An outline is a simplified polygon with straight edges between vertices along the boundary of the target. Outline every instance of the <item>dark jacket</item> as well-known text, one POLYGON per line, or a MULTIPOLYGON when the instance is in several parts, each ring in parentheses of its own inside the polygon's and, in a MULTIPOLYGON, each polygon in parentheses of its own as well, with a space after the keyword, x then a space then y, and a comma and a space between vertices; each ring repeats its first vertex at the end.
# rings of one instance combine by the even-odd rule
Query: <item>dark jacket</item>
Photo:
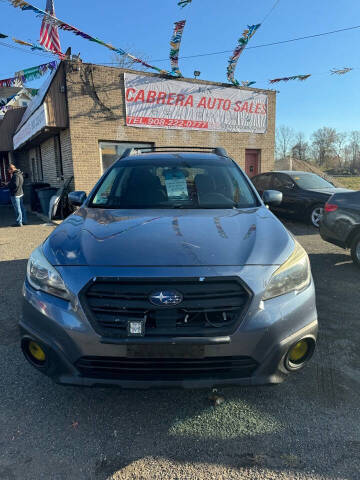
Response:
POLYGON ((19 170, 15 170, 8 185, 8 187, 10 190, 10 195, 13 196, 19 196, 23 195, 23 175, 21 171, 19 170))

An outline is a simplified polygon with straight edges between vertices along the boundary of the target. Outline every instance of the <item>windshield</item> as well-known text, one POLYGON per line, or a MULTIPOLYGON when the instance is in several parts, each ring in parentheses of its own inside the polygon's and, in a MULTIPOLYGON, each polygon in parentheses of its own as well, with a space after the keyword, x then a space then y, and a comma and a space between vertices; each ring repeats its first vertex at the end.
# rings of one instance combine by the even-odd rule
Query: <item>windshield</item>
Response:
POLYGON ((305 189, 322 189, 335 188, 332 184, 328 182, 321 177, 315 174, 309 173, 302 174, 297 174, 291 177, 299 187, 305 189))
POLYGON ((217 161, 195 160, 186 161, 180 158, 168 159, 160 161, 125 160, 112 168, 104 178, 90 200, 89 207, 120 209, 167 208, 220 208, 245 208, 254 207, 259 204, 255 195, 240 170, 231 160, 227 159, 217 161))

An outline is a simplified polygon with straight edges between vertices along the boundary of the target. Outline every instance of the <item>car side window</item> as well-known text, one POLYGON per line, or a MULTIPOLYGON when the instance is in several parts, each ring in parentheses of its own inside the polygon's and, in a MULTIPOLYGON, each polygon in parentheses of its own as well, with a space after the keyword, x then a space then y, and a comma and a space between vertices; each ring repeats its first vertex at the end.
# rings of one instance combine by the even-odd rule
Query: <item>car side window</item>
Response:
POLYGON ((252 180, 255 187, 258 191, 264 191, 270 189, 271 189, 271 179, 272 175, 268 174, 266 174, 258 176, 252 180))
POLYGON ((260 187, 262 178, 263 176, 261 175, 259 176, 253 177, 251 180, 256 189, 258 189, 260 187))
POLYGON ((114 167, 108 174, 96 194, 92 201, 94 205, 106 205, 116 182, 118 174, 118 170, 114 167))
POLYGON ((295 185, 291 178, 286 175, 282 174, 275 174, 273 180, 273 187, 275 190, 278 189, 292 189, 295 185))

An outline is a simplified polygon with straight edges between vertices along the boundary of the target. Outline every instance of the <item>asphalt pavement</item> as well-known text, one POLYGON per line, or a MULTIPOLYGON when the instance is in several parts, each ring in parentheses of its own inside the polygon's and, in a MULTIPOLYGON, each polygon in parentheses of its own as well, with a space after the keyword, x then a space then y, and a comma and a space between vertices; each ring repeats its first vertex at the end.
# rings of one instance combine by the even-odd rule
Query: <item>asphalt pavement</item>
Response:
POLYGON ((209 397, 214 394, 208 390, 169 390, 125 391, 115 388, 83 388, 58 386, 30 366, 20 352, 17 324, 21 314, 21 288, 29 254, 55 228, 30 215, 30 225, 19 228, 8 227, 13 222, 12 209, 0 206, 0 396, 0 480, 69 480, 139 480, 258 479, 314 480, 345 479, 358 480, 360 476, 360 317, 360 270, 353 265, 347 252, 323 242, 314 228, 300 223, 285 223, 309 253, 316 287, 320 329, 318 347, 309 365, 280 385, 248 388, 221 388, 215 394, 224 400, 215 407, 209 397))

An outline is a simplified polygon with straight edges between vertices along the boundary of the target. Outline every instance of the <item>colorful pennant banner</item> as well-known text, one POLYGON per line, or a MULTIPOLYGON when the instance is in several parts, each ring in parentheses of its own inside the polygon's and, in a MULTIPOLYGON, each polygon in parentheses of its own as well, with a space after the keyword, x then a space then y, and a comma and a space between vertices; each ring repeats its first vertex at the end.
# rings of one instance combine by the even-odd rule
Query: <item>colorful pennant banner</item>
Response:
POLYGON ((33 50, 37 50, 57 55, 60 59, 61 60, 65 59, 67 57, 61 51, 57 51, 46 49, 46 48, 36 44, 17 39, 13 37, 12 40, 16 43, 21 45, 28 46, 33 50))
POLYGON ((39 78, 49 71, 53 71, 57 66, 57 61, 53 61, 43 64, 20 71, 15 73, 15 76, 7 79, 0 80, 0 87, 11 87, 22 86, 23 83, 39 78))
POLYGON ((178 6, 182 7, 183 8, 188 5, 191 4, 192 0, 182 0, 178 2, 178 6))
POLYGON ((0 98, 0 107, 2 107, 6 105, 14 98, 15 98, 16 95, 13 95, 7 98, 0 98))
MULTIPOLYGON (((0 99, 0 114, 4 114, 9 110, 13 109, 14 107, 13 103, 17 101, 18 98, 23 94, 23 90, 21 90, 15 95, 13 95, 7 98, 0 99), (9 102, 11 102, 11 105, 9 105, 9 102)), ((26 92, 32 96, 30 97, 33 97, 37 94, 38 90, 36 89, 26 89, 26 92)))
POLYGON ((0 106, 0 112, 2 115, 6 113, 7 111, 12 109, 13 107, 9 105, 3 105, 5 106, 0 106))
POLYGON ((179 57, 178 59, 179 52, 182 36, 186 21, 182 19, 182 21, 175 22, 173 35, 170 41, 170 61, 172 69, 172 74, 177 76, 182 77, 182 75, 179 68, 178 63, 179 57))
POLYGON ((255 81, 241 81, 241 86, 244 87, 249 87, 255 84, 257 82, 255 81))
POLYGON ((11 78, 0 80, 0 88, 5 87, 21 87, 22 85, 21 81, 19 78, 15 77, 11 77, 11 78))
POLYGON ((332 74, 343 75, 353 70, 354 69, 349 67, 345 67, 342 69, 331 69, 330 72, 332 74))
POLYGON ((101 40, 86 33, 81 31, 75 27, 61 20, 38 8, 23 0, 8 0, 14 7, 19 8, 24 11, 32 11, 36 13, 38 17, 44 18, 47 23, 54 25, 63 30, 71 32, 78 36, 90 41, 97 43, 121 55, 124 55, 130 58, 135 62, 140 64, 148 68, 155 70, 160 73, 165 74, 170 73, 157 67, 153 66, 134 56, 126 52, 122 48, 117 48, 108 43, 106 43, 101 40))
POLYGON ((16 101, 19 96, 18 94, 7 98, 8 99, 0 99, 0 113, 3 114, 12 109, 13 107, 12 105, 8 105, 9 102, 14 99, 16 101))
POLYGON ((245 48, 250 39, 255 33, 262 24, 255 24, 257 25, 252 25, 247 28, 239 39, 238 44, 228 62, 227 73, 227 78, 232 84, 236 86, 240 86, 240 83, 234 78, 234 74, 238 60, 241 54, 245 48))
POLYGON ((288 77, 276 78, 268 81, 271 84, 277 83, 282 81, 285 82, 293 80, 305 81, 307 79, 312 75, 310 74, 306 74, 308 75, 297 75, 288 77))

